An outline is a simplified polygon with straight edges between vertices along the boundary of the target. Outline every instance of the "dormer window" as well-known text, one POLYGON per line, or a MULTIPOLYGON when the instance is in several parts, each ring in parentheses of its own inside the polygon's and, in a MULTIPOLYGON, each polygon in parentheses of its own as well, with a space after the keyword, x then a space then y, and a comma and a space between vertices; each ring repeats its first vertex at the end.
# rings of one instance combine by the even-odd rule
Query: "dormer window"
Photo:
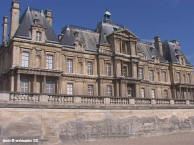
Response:
POLYGON ((42 41, 42 33, 39 31, 37 31, 36 34, 36 41, 42 41))
POLYGON ((34 19, 34 24, 37 25, 39 21, 38 19, 34 19))

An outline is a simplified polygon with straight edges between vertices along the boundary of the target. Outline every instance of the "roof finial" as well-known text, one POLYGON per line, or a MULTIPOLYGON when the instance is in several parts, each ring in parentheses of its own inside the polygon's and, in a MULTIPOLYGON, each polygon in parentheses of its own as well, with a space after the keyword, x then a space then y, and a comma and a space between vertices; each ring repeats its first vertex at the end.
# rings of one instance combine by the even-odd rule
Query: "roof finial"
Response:
POLYGON ((111 14, 109 10, 107 8, 104 15, 104 21, 110 20, 111 14))

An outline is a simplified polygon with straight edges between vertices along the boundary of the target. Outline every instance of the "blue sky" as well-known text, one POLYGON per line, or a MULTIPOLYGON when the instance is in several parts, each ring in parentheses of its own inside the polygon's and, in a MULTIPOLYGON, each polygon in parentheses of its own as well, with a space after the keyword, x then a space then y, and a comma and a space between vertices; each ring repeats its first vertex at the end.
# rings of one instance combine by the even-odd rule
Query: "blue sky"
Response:
MULTIPOLYGON (((139 36, 140 39, 144 39, 151 40, 154 36, 159 35, 163 41, 166 40, 180 40, 181 44, 182 50, 185 54, 191 63, 194 65, 194 0, 21 0, 21 12, 22 14, 28 5, 32 8, 41 9, 52 9, 53 11, 54 28, 57 34, 59 34, 61 30, 65 25, 70 24, 86 27, 93 29, 95 29, 98 22, 103 19, 104 12, 107 8, 111 11, 112 15, 112 19, 115 23, 120 24, 125 26, 139 36)), ((2 17, 5 15, 9 15, 11 3, 11 0, 1 0, 0 10, 1 24, 2 22, 2 17)), ((2 34, 2 27, 0 30, 0 34, 2 34)))

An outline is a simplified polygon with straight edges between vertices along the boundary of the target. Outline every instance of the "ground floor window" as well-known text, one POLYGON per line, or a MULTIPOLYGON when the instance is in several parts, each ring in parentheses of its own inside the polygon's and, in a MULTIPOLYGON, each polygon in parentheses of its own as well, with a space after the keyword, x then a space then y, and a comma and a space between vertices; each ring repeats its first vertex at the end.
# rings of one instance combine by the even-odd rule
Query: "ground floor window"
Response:
POLYGON ((47 80, 46 83, 46 93, 53 94, 55 93, 55 81, 51 80, 47 80))
POLYGON ((155 98, 155 89, 152 89, 151 92, 151 97, 154 98, 155 98))
POLYGON ((93 96, 94 94, 94 86, 92 85, 88 85, 88 94, 89 96, 93 96))
POLYGON ((21 81, 21 92, 26 93, 30 92, 29 91, 29 80, 26 78, 22 78, 21 81))
POLYGON ((112 96, 112 86, 111 85, 107 85, 107 96, 112 96))
POLYGON ((141 88, 141 98, 145 98, 145 89, 143 88, 141 88))
POLYGON ((164 90, 164 98, 167 99, 168 97, 168 90, 164 90))
POLYGON ((67 95, 73 95, 73 84, 72 83, 68 83, 67 86, 67 95))

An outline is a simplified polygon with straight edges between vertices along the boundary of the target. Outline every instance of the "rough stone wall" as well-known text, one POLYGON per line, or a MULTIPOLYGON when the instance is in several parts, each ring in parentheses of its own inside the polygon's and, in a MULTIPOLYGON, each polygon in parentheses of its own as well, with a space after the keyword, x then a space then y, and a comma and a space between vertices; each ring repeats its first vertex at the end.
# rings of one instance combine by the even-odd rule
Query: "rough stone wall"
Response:
POLYGON ((152 135, 165 134, 175 132, 190 130, 194 130, 194 109, 188 110, 132 110, 86 110, 66 109, 62 110, 58 109, 15 109, 9 108, 11 109, 0 109, 0 133, 1 145, 3 139, 38 139, 38 143, 33 143, 40 145, 61 145, 68 142, 83 140, 95 140, 99 139, 120 138, 126 138, 134 136, 148 136, 152 135))

